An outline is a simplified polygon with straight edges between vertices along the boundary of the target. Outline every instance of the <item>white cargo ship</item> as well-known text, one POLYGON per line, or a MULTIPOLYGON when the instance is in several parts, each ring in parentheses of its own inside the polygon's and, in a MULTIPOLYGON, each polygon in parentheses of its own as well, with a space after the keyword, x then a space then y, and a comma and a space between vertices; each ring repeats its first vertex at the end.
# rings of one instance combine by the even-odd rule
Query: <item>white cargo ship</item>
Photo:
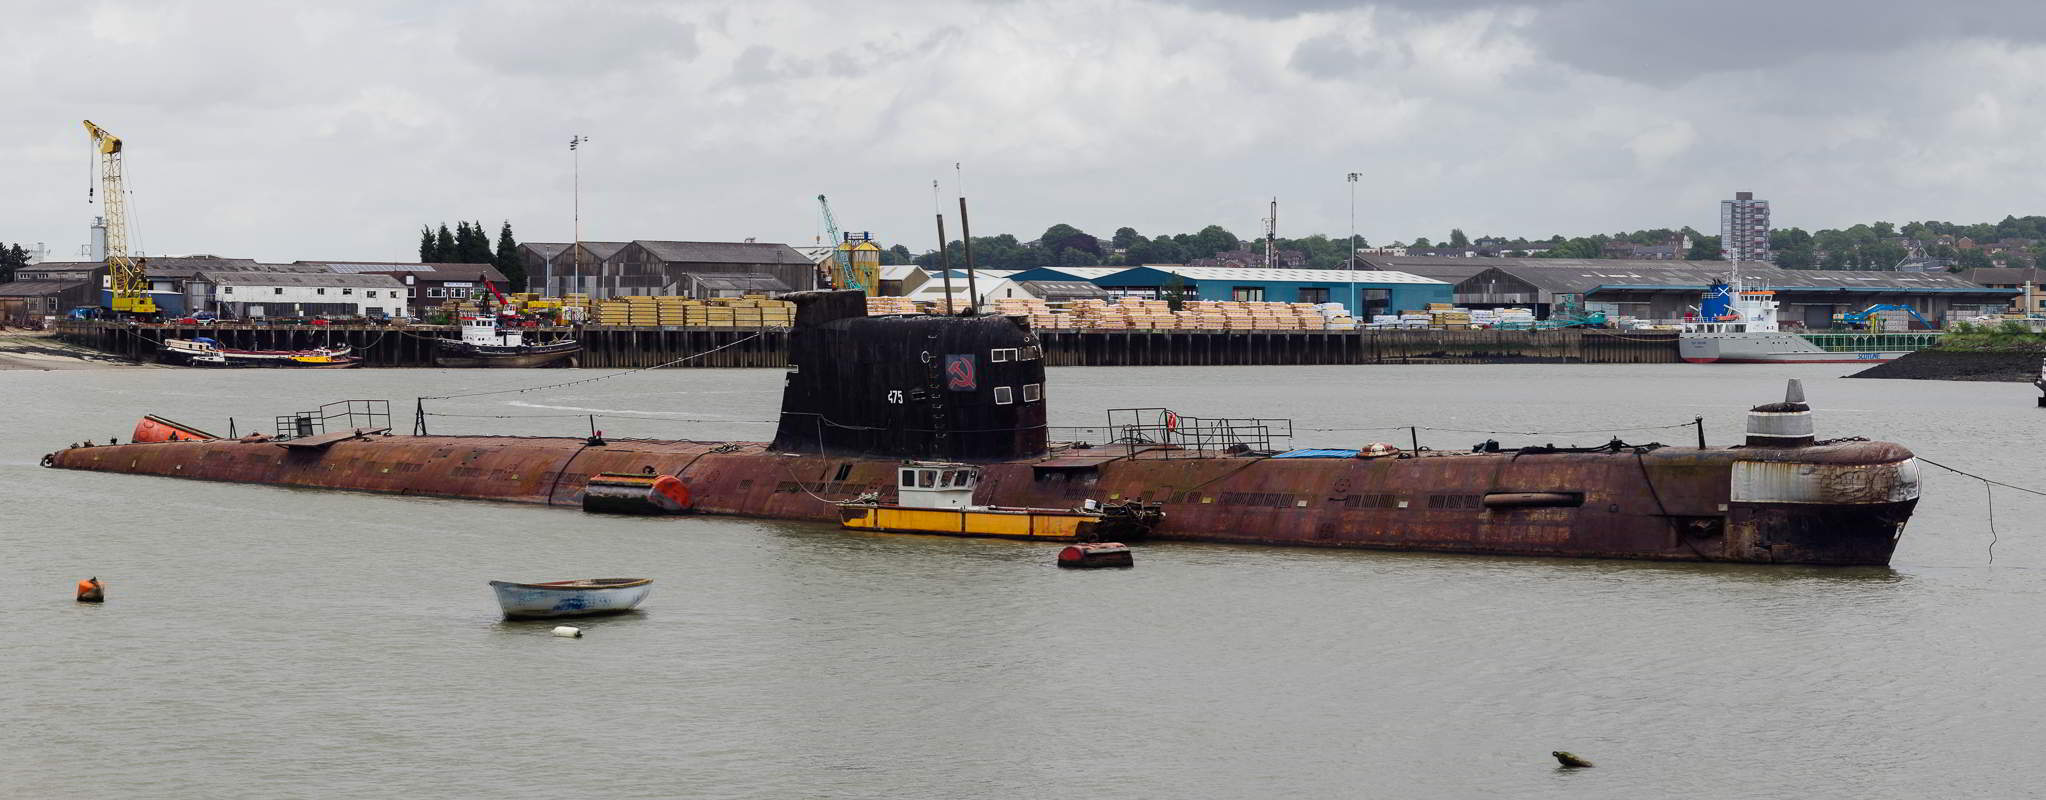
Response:
MULTIPOLYGON (((1779 304, 1772 290, 1744 288, 1736 265, 1732 283, 1716 282, 1709 288, 1699 307, 1698 321, 1682 323, 1679 341, 1680 358, 1689 363, 1793 363, 1882 362, 1902 357, 1911 350, 1876 349, 1858 350, 1828 350, 1800 334, 1781 330, 1778 319, 1779 304)), ((1855 337, 1874 345, 1877 337, 1855 337)))

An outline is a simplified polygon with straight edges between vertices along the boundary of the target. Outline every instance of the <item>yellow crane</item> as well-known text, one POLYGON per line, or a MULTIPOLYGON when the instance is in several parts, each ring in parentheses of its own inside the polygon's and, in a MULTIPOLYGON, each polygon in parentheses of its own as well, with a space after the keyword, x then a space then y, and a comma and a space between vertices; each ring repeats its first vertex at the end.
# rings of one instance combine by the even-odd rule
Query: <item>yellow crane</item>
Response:
POLYGON ((122 140, 86 119, 83 124, 92 141, 99 173, 102 214, 106 232, 106 257, 114 312, 136 315, 156 314, 158 309, 149 295, 144 262, 131 257, 128 250, 124 184, 122 174, 122 140))

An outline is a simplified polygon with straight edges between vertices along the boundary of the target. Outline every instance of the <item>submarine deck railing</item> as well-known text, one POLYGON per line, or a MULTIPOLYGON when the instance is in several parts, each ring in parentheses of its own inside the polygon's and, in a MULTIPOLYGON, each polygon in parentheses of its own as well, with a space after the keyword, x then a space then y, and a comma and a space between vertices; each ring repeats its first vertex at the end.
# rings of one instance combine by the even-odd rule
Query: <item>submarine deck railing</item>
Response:
POLYGON ((331 420, 346 420, 340 427, 354 429, 388 429, 390 425, 389 400, 344 400, 321 405, 317 411, 302 411, 275 417, 275 440, 286 440, 309 437, 326 433, 331 420))
POLYGON ((1122 408, 1108 410, 1108 424, 1101 426, 1047 426, 1047 437, 1049 441, 1083 443, 1095 447, 1114 447, 1130 457, 1142 452, 1153 458, 1211 458, 1250 452, 1266 452, 1282 449, 1281 444, 1293 436, 1293 422, 1289 419, 1234 418, 1207 418, 1182 415, 1166 408, 1122 408))

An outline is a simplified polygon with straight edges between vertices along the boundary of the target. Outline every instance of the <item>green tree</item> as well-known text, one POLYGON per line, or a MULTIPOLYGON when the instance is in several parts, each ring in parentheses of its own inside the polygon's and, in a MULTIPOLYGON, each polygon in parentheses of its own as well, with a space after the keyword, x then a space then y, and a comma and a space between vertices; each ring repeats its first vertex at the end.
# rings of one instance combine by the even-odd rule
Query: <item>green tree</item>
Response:
POLYGON ((1142 239, 1135 229, 1128 227, 1120 227, 1114 233, 1111 240, 1111 248, 1118 250, 1126 250, 1142 239))
POLYGON ((1430 241, 1427 237, 1417 237, 1410 247, 1415 248, 1429 248, 1433 247, 1430 241))
POLYGON ((12 282, 15 278, 16 271, 27 266, 28 258, 26 251, 18 244, 0 246, 0 283, 12 282))
POLYGON ((1554 246, 1536 255, 1542 258, 1593 259, 1600 258, 1603 252, 1604 236, 1596 237, 1574 237, 1554 246))
POLYGON ((1191 237, 1191 242, 1179 242, 1183 245, 1191 244, 1190 250, 1185 255, 1189 258, 1210 258, 1219 253, 1237 249, 1243 245, 1237 236, 1218 225, 1210 225, 1203 228, 1191 237))
POLYGON ((1724 260, 1719 236, 1695 236, 1692 240, 1692 246, 1685 256, 1686 260, 1724 260))
POLYGON ((914 257, 907 247, 900 243, 882 251, 881 256, 881 265, 905 265, 914 263, 914 257))
POLYGON ((1979 247, 1961 250, 1958 259, 1958 266, 1962 269, 1976 269, 1993 267, 1992 261, 1986 252, 1979 247))
POLYGON ((1469 247, 1470 242, 1464 231, 1459 228, 1453 228, 1450 234, 1448 247, 1459 248, 1469 247))
POLYGON ((1039 239, 1039 246, 1046 252, 1046 257, 1058 263, 1065 263, 1063 252, 1067 250, 1077 250, 1086 254, 1090 264, 1098 262, 1102 252, 1099 240, 1070 225, 1060 223, 1049 227, 1039 239))
POLYGON ((1813 250, 1807 247, 1802 249, 1782 250, 1773 251, 1774 255, 1774 262, 1777 267, 1785 269, 1814 269, 1817 265, 1817 260, 1813 250))
POLYGON ((434 232, 430 226, 422 226, 419 248, 419 260, 423 263, 433 263, 441 261, 434 232))
POLYGON ((453 262, 457 254, 455 237, 443 221, 440 225, 436 235, 435 252, 437 262, 453 262))
POLYGON ((506 276, 511 291, 524 291, 527 277, 524 264, 519 255, 517 243, 508 219, 502 225, 498 236, 495 254, 491 263, 506 276))

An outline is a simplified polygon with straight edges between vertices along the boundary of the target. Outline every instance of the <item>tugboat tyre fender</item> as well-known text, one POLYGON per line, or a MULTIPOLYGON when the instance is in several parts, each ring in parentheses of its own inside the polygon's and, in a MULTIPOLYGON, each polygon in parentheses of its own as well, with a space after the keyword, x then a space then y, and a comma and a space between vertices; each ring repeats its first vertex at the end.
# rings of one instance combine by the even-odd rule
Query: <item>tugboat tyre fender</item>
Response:
POLYGON ((43 467, 47 468, 54 467, 56 462, 54 455, 54 453, 46 453, 41 457, 40 464, 43 467))

